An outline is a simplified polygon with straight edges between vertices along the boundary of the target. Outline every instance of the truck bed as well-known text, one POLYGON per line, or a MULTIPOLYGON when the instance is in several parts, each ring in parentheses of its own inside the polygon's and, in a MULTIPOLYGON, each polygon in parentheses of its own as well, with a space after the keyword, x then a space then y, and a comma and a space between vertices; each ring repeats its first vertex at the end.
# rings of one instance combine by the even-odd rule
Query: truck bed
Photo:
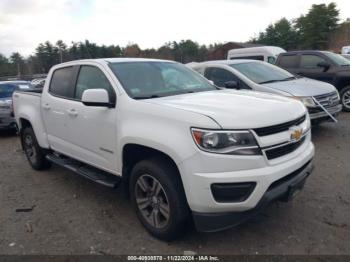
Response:
POLYGON ((24 121, 29 121, 33 128, 40 146, 47 149, 48 145, 46 135, 46 130, 43 122, 41 110, 41 103, 42 89, 27 89, 25 90, 18 90, 13 93, 13 108, 16 121, 19 128, 20 128, 24 121))

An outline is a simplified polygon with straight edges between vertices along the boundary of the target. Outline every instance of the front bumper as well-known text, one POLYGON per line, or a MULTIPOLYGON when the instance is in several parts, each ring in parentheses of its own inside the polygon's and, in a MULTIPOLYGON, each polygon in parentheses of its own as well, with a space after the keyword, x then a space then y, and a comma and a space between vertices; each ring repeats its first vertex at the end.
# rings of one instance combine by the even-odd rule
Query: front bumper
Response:
POLYGON ((201 152, 190 158, 178 165, 182 179, 186 195, 187 201, 191 210, 198 213, 211 213, 240 212, 247 211, 256 207, 271 184, 280 179, 297 170, 310 161, 314 155, 314 147, 311 141, 311 136, 308 135, 305 142, 296 150, 282 157, 271 160, 267 160, 265 156, 237 156, 219 155, 201 152), (245 183, 252 182, 256 184, 255 188, 251 193, 248 198, 240 202, 220 202, 216 201, 211 188, 213 184, 245 183))
MULTIPOLYGON (((323 109, 319 108, 308 108, 309 113, 311 121, 314 122, 329 121, 331 118, 329 116, 323 109)), ((334 116, 335 118, 342 110, 342 105, 340 104, 338 105, 330 108, 326 108, 330 114, 334 116)))
POLYGON ((313 168, 312 161, 309 161, 299 169, 278 180, 271 184, 255 208, 242 212, 209 213, 192 212, 196 228, 200 231, 205 232, 213 232, 226 229, 240 224, 255 215, 273 201, 282 200, 287 201, 291 199, 295 192, 302 189, 308 176, 311 174, 313 168))

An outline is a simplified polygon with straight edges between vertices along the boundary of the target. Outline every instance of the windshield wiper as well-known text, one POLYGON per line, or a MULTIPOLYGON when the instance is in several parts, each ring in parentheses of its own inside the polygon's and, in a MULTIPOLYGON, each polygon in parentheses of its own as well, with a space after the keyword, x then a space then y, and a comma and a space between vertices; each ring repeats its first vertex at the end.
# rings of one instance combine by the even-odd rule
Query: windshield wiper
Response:
POLYGON ((280 80, 281 81, 286 81, 298 79, 296 77, 292 76, 293 77, 288 77, 284 79, 280 80))
POLYGON ((151 95, 149 96, 137 96, 133 97, 134 99, 138 100, 147 99, 158 98, 161 96, 157 95, 151 95))
POLYGON ((284 81, 279 79, 277 80, 270 80, 257 83, 259 84, 265 84, 277 82, 284 81))
POLYGON ((278 82, 287 81, 296 79, 296 77, 292 76, 293 77, 289 77, 282 79, 269 80, 267 81, 261 82, 258 84, 264 84, 278 82))

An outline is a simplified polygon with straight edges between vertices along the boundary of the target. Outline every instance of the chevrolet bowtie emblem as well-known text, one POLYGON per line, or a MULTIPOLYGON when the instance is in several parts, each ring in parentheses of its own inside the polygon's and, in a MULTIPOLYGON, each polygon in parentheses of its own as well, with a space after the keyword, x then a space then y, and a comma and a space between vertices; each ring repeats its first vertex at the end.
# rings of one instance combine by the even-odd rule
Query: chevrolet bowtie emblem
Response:
POLYGON ((299 141, 301 138, 303 134, 303 132, 301 128, 297 127, 292 127, 290 128, 291 134, 291 141, 299 141))

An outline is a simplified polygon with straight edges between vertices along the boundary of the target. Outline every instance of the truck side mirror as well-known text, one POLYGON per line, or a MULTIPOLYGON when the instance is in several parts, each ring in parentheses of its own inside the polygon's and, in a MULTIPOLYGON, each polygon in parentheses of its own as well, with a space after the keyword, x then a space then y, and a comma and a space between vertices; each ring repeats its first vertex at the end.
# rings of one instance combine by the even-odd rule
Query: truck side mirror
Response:
POLYGON ((225 87, 225 88, 230 89, 239 89, 239 85, 237 81, 228 81, 224 83, 225 87))
POLYGON ((319 67, 323 68, 323 72, 325 72, 329 69, 331 65, 329 63, 325 62, 320 62, 316 65, 319 67))
POLYGON ((111 108, 115 106, 116 105, 110 102, 110 101, 108 92, 104 89, 88 89, 83 92, 81 101, 84 105, 88 106, 101 107, 106 107, 111 108))

